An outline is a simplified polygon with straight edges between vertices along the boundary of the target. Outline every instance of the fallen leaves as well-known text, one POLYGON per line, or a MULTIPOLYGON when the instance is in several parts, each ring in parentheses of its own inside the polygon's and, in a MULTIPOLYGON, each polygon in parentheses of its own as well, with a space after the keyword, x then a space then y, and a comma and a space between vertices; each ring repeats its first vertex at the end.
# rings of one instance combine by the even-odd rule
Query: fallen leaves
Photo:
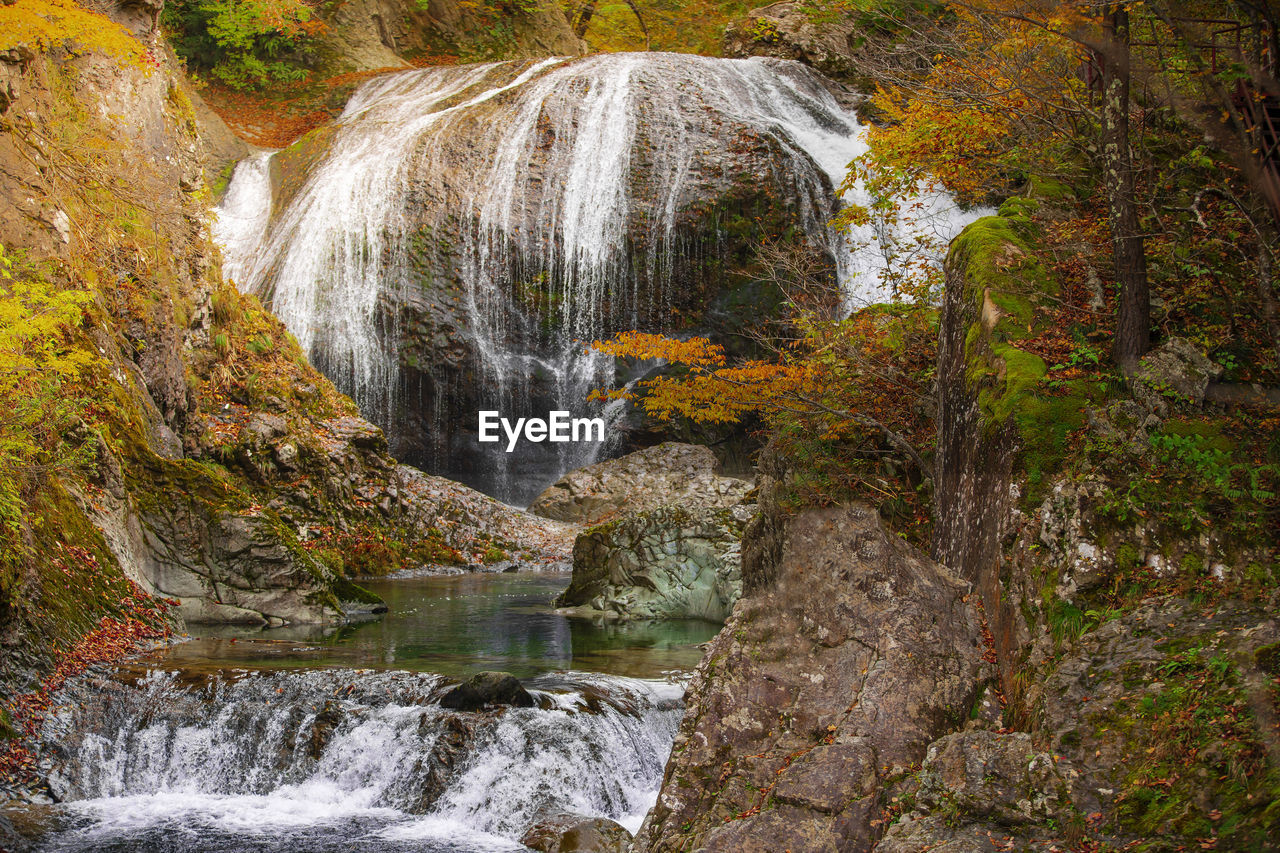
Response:
MULTIPOLYGON (((178 603, 170 599, 156 599, 129 580, 130 589, 117 603, 133 615, 120 619, 103 616, 95 630, 83 635, 71 650, 59 654, 55 668, 41 683, 37 690, 17 696, 4 706, 19 737, 0 744, 0 789, 12 790, 32 787, 37 781, 37 755, 28 747, 28 741, 36 735, 50 707, 53 695, 71 678, 98 664, 112 663, 140 650, 147 644, 169 638, 173 632, 167 623, 167 608, 178 603)), ((63 544, 58 548, 66 558, 76 559, 91 568, 97 567, 97 560, 85 549, 63 544)), ((67 568, 63 556, 54 561, 67 568)))

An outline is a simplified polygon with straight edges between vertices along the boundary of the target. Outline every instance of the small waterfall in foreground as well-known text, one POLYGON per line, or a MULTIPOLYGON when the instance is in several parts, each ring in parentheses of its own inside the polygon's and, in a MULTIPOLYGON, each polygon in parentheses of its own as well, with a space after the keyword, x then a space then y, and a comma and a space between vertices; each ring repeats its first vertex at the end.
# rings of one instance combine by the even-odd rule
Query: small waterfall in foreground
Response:
MULTIPOLYGON (((622 410, 586 402, 590 390, 619 382, 612 360, 584 352, 584 343, 625 329, 674 330, 692 305, 706 311, 734 238, 741 240, 753 217, 778 216, 777 227, 798 228, 832 262, 849 305, 876 300, 875 275, 884 263, 872 233, 853 235, 858 252, 828 225, 839 205, 834 194, 849 161, 865 149, 856 117, 836 101, 823 78, 798 63, 649 53, 428 69, 383 75, 361 85, 332 129, 283 153, 258 155, 240 164, 220 210, 219 233, 231 278, 269 302, 316 364, 389 433, 407 461, 461 479, 513 502, 526 502, 563 471, 595 460, 607 447, 592 443, 527 445, 517 455, 475 441, 476 410, 493 408, 512 418, 558 409, 616 420, 622 410), (306 176, 290 184, 275 173, 287 167, 306 176)), ((949 237, 964 217, 945 199, 928 199, 949 237)))
POLYGON ((654 801, 682 709, 678 685, 568 672, 528 683, 541 707, 469 714, 446 711, 434 702, 447 684, 437 675, 401 672, 319 671, 242 674, 191 685, 175 673, 154 671, 132 686, 107 681, 106 690, 67 706, 49 725, 52 742, 65 744, 66 756, 51 781, 74 817, 69 828, 45 839, 42 849, 157 851, 416 849, 446 851, 524 850, 516 839, 542 811, 567 811, 616 819, 634 831, 654 801))

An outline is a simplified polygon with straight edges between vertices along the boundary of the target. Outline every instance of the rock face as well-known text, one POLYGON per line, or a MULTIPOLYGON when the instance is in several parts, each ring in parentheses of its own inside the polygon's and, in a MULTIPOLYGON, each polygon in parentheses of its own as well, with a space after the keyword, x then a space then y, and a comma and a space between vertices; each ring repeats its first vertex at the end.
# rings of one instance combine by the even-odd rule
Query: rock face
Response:
POLYGON ((508 673, 487 671, 479 673, 464 683, 445 694, 440 701, 441 707, 458 711, 480 711, 493 706, 501 705, 527 708, 535 705, 533 698, 514 676, 508 673))
POLYGON ((319 36, 319 60, 325 77, 354 72, 411 67, 405 58, 437 53, 459 55, 471 60, 577 55, 585 52, 585 45, 575 37, 564 13, 555 4, 533 4, 502 10, 502 27, 487 19, 483 7, 454 0, 432 0, 424 5, 410 0, 353 0, 337 5, 325 16, 326 28, 319 36))
POLYGON ((535 499, 528 508, 531 513, 553 519, 595 525, 624 513, 636 513, 666 505, 713 508, 725 508, 740 503, 751 490, 750 482, 716 475, 717 462, 713 451, 703 446, 668 442, 568 472, 535 499))
POLYGON ((730 24, 725 31, 723 43, 724 55, 730 57, 764 56, 801 61, 836 79, 844 79, 857 74, 857 47, 860 34, 853 15, 841 16, 835 20, 817 20, 806 4, 786 0, 751 10, 744 19, 730 24))
POLYGON ((963 724, 992 671, 983 659, 980 616, 963 582, 883 529, 873 509, 859 506, 808 511, 789 521, 774 584, 740 601, 725 628, 711 644, 687 693, 687 709, 656 805, 638 835, 635 849, 645 851, 869 851, 882 830, 877 820, 880 788, 906 775, 912 764, 923 759, 930 742, 963 724))
POLYGON ((1266 652, 1280 636, 1280 622, 1257 606, 1232 601, 1208 612, 1179 599, 1155 599, 1083 636, 1033 692, 1041 723, 1036 734, 971 730, 944 737, 931 745, 920 774, 914 809, 892 826, 876 850, 880 853, 905 853, 927 849, 988 851, 991 836, 1030 851, 1062 849, 1071 827, 1103 835, 1116 849, 1139 840, 1160 849, 1175 849, 1192 837, 1223 836, 1213 843, 1223 849, 1270 849, 1280 840, 1280 831, 1264 804, 1273 803, 1280 744, 1275 735, 1275 704, 1264 694, 1275 673, 1266 669, 1266 652), (1224 769, 1232 760, 1249 764, 1248 779, 1224 769), (1201 716, 1189 730, 1183 714, 1201 716))
POLYGON ((631 835, 623 826, 605 818, 589 818, 573 814, 558 814, 541 819, 528 829, 521 839, 522 844, 541 853, 627 853, 631 840, 631 835))
POLYGON ((572 584, 555 600, 558 607, 573 607, 583 614, 625 619, 696 618, 723 623, 741 594, 740 545, 742 530, 751 510, 740 504, 730 509, 688 509, 678 506, 659 507, 595 527, 580 534, 574 544, 572 584))
POLYGON ((1210 383, 1223 375, 1223 368, 1212 361, 1199 349, 1189 342, 1179 338, 1172 338, 1141 359, 1132 381, 1134 398, 1141 404, 1162 416, 1169 414, 1169 402, 1165 397, 1171 395, 1185 406, 1196 408, 1203 404, 1210 383))

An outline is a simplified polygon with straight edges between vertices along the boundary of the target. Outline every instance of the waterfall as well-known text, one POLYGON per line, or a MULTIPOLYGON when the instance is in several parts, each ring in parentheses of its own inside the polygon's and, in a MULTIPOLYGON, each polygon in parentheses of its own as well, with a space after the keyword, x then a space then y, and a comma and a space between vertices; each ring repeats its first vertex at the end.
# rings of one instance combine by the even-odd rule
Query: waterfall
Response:
MULTIPOLYGON (((531 446, 516 455, 475 441, 476 409, 495 409, 515 417, 559 409, 616 419, 622 408, 587 403, 588 391, 620 381, 611 359, 584 352, 584 343, 626 329, 668 330, 724 264, 731 217, 747 220, 759 211, 707 210, 719 198, 774 197, 775 211, 831 259, 848 305, 876 300, 876 273, 885 263, 870 231, 845 239, 828 225, 839 205, 834 193, 850 160, 865 150, 860 126, 819 75, 797 63, 645 53, 415 70, 376 77, 358 88, 322 146, 317 140, 241 163, 219 212, 227 273, 269 302, 316 364, 385 428, 408 461, 471 483, 513 502, 525 502, 567 469, 589 463, 610 448, 588 443, 531 446), (273 198, 268 173, 284 158, 306 162, 313 147, 322 152, 287 198, 273 198)), ((948 237, 966 218, 945 199, 928 199, 948 237)))
POLYGON ((198 850, 405 848, 405 841, 433 842, 423 849, 449 851, 522 850, 515 840, 541 812, 562 810, 616 819, 634 831, 655 799, 667 755, 682 712, 678 685, 566 672, 528 683, 540 707, 473 714, 446 711, 433 701, 447 685, 440 676, 415 672, 326 671, 250 673, 191 684, 177 673, 154 671, 132 686, 112 681, 69 704, 49 722, 46 737, 63 747, 66 757, 50 779, 80 828, 47 838, 45 850, 101 850, 127 838, 134 845, 123 849, 188 849, 157 843, 175 831, 195 839, 198 850), (275 846, 245 845, 245 838, 275 837, 275 846))

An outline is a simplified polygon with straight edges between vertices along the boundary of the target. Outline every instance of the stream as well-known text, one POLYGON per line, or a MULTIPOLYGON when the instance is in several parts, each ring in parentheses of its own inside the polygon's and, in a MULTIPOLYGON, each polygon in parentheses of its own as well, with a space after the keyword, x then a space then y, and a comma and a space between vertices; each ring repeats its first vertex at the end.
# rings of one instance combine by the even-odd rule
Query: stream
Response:
POLYGON ((700 622, 600 625, 556 614, 548 602, 569 580, 562 574, 469 574, 450 577, 410 577, 369 582, 392 606, 386 619, 327 632, 282 629, 269 633, 193 627, 193 639, 121 666, 96 669, 65 687, 43 733, 58 753, 49 783, 61 804, 8 809, 5 815, 40 838, 40 851, 524 851, 517 839, 542 812, 565 811, 614 819, 634 832, 653 803, 682 710, 683 680, 719 626, 700 622), (459 680, 486 669, 507 670, 521 678, 537 706, 476 713, 445 711, 438 699, 459 680))

